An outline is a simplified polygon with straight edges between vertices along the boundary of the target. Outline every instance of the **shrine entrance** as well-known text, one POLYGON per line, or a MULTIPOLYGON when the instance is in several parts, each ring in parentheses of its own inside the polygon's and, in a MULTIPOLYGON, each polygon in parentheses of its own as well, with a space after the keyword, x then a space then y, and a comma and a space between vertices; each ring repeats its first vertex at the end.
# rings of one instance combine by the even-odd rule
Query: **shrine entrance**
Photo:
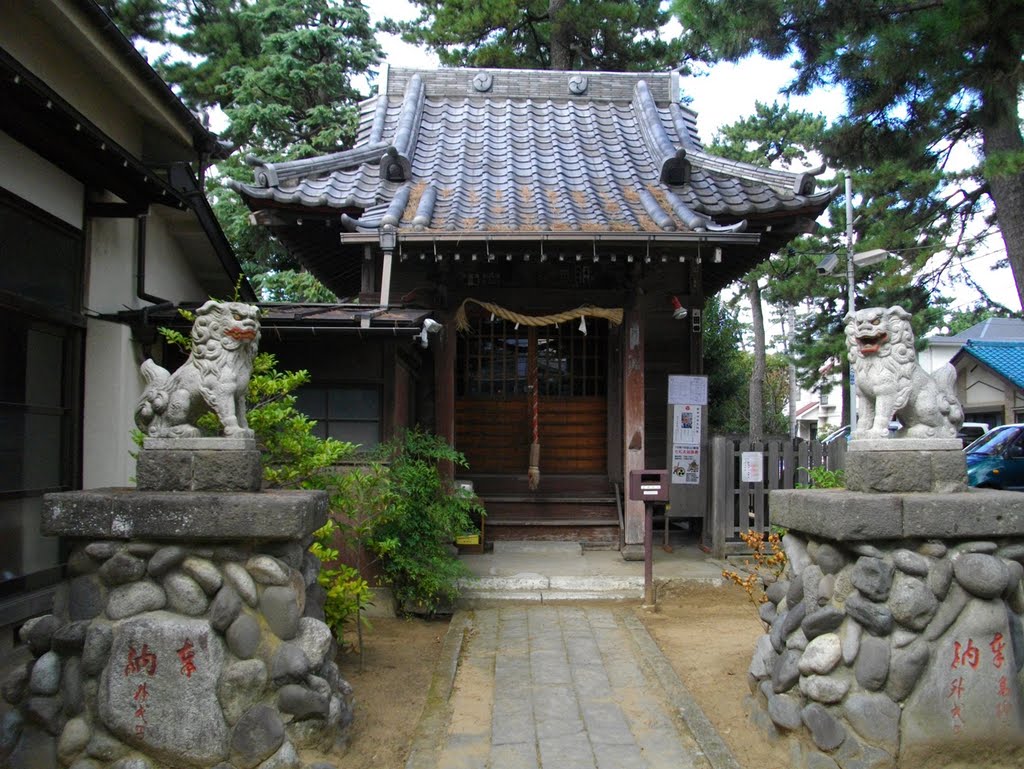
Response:
POLYGON ((608 447, 609 321, 603 318, 579 317, 560 323, 530 325, 474 307, 466 316, 466 329, 459 333, 455 365, 455 445, 469 460, 469 475, 488 512, 487 539, 568 539, 614 545, 618 540, 618 515, 608 475, 608 447))

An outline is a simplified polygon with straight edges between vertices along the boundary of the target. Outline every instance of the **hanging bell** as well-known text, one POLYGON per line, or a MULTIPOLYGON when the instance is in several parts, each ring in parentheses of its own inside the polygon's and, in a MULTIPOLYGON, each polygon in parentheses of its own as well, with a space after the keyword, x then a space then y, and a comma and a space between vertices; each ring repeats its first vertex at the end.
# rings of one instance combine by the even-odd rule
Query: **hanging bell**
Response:
POLYGON ((581 316, 581 321, 579 326, 579 330, 583 335, 587 335, 587 329, 586 320, 585 316, 581 316))

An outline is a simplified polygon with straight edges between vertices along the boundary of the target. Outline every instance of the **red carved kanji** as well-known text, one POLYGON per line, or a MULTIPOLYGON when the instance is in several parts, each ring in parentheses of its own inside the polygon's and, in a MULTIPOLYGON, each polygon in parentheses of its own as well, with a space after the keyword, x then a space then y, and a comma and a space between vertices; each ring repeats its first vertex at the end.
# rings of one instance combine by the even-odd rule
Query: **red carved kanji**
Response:
POLYGON ((124 674, 126 676, 145 671, 150 677, 155 674, 157 667, 157 658, 155 654, 149 651, 148 645, 144 643, 142 647, 142 651, 137 653, 134 647, 130 646, 128 654, 128 659, 124 674))
POLYGON ((993 653, 993 665, 999 670, 1005 662, 1004 649, 1005 651, 1005 642, 1001 633, 996 633, 989 645, 993 653))
POLYGON ((190 679, 192 673, 196 671, 197 669, 194 663, 195 651, 190 639, 186 639, 184 645, 180 648, 177 651, 181 665, 180 672, 190 679))
POLYGON ((958 641, 954 643, 954 659, 950 669, 956 669, 962 665, 977 669, 980 661, 980 652, 977 646, 975 646, 972 639, 968 639, 967 647, 963 647, 958 641))
POLYGON ((964 691, 963 678, 961 677, 953 680, 950 685, 950 690, 947 698, 953 697, 958 698, 962 696, 964 691))
POLYGON ((148 699, 148 690, 147 685, 144 681, 143 683, 139 685, 133 697, 136 702, 143 702, 148 699))
POLYGON ((1002 676, 999 681, 998 695, 1001 697, 1010 697, 1010 691, 1008 683, 1006 676, 1002 676))

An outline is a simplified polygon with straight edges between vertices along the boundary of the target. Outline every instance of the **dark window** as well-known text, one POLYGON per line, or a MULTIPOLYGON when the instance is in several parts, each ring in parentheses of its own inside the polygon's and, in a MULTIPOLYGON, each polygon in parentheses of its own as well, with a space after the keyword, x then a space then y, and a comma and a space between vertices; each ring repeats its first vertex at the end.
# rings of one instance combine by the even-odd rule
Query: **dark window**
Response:
POLYGON ((456 369, 458 395, 505 398, 525 395, 528 391, 531 364, 530 359, 531 336, 535 345, 538 389, 541 396, 567 397, 606 396, 607 322, 599 319, 587 318, 587 334, 581 332, 579 319, 555 325, 528 327, 498 318, 491 320, 486 316, 480 316, 468 333, 459 335, 456 369))
POLYGON ((40 303, 50 308, 71 312, 80 311, 83 261, 80 232, 0 189, 0 290, 23 299, 40 303))
POLYGON ((73 447, 76 416, 73 401, 74 388, 70 379, 74 369, 74 347, 79 331, 26 318, 0 308, 0 321, 6 331, 0 337, 0 446, 0 598, 24 589, 18 578, 53 569, 59 564, 58 540, 40 536, 41 496, 46 492, 72 489, 75 484, 76 466, 73 447))
POLYGON ((73 489, 80 483, 79 414, 80 409, 82 328, 81 305, 83 252, 81 232, 20 199, 0 189, 0 341, 0 623, 26 618, 9 598, 22 600, 27 593, 54 584, 60 577, 62 542, 40 534, 43 493, 73 489))
POLYGON ((380 388, 374 385, 373 386, 302 387, 297 394, 296 408, 317 423, 313 432, 323 439, 328 437, 357 444, 363 452, 376 447, 381 441, 380 388))

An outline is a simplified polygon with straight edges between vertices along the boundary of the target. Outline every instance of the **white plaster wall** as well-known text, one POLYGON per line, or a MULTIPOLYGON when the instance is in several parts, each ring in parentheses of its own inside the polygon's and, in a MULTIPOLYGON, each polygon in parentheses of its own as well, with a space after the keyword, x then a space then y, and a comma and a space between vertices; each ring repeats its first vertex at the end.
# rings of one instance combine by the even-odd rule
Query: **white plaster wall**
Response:
POLYGON ((35 205, 72 226, 81 229, 85 191, 82 184, 15 140, 5 132, 0 132, 0 178, 0 186, 35 205))
POLYGON ((965 397, 963 405, 966 409, 975 410, 987 409, 1003 411, 1004 405, 1004 381, 984 366, 976 365, 961 373, 965 383, 965 397))
MULTIPOLYGON (((89 237, 90 263, 86 307, 99 314, 115 313, 126 308, 137 309, 150 304, 136 296, 137 259, 137 227, 134 219, 99 219, 91 220, 89 237)), ((192 301, 201 302, 208 298, 187 258, 182 245, 173 235, 166 218, 166 209, 154 205, 148 218, 146 227, 145 292, 169 301, 192 301)))
POLYGON ((135 472, 135 462, 129 454, 136 449, 130 438, 134 426, 134 406, 142 392, 143 384, 138 368, 139 362, 131 338, 130 329, 124 325, 90 318, 86 330, 85 353, 83 443, 83 488, 91 488, 128 485, 135 472))
POLYGON ((153 207, 149 218, 147 239, 146 292, 175 301, 204 301, 210 297, 197 278, 194 270, 189 262, 183 243, 173 235, 174 225, 163 213, 168 211, 159 207, 153 207))
POLYGON ((949 362, 956 353, 960 350, 962 345, 958 344, 948 344, 929 342, 928 346, 918 353, 918 361, 924 370, 930 373, 934 372, 949 362))

